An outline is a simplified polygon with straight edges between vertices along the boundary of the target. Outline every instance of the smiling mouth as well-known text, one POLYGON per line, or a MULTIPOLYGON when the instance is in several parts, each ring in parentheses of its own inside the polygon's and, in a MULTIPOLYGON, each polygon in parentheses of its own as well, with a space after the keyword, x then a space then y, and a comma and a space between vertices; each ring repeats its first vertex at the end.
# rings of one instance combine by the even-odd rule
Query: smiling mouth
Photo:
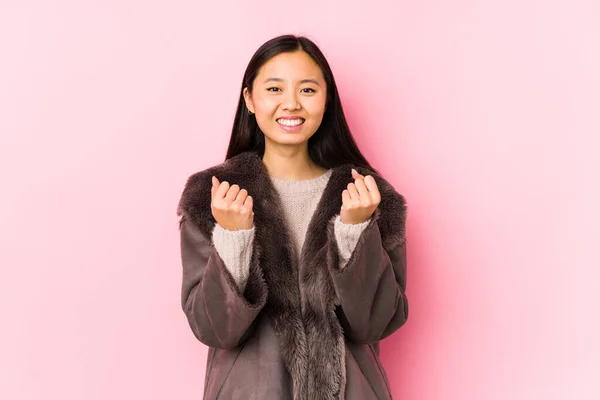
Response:
POLYGON ((279 124, 288 127, 295 127, 301 125, 305 122, 305 120, 301 118, 293 119, 289 119, 281 118, 276 120, 279 124))

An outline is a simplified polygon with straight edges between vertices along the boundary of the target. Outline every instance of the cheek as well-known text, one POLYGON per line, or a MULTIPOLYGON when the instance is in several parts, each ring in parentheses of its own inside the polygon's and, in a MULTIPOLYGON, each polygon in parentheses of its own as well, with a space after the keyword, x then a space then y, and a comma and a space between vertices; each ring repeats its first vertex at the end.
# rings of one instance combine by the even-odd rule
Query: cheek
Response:
POLYGON ((320 99, 316 99, 316 101, 312 102, 309 104, 307 104, 307 111, 314 116, 314 117, 319 118, 323 116, 325 111, 325 106, 326 102, 324 100, 320 99))
POLYGON ((255 103, 258 109, 263 113, 269 113, 276 109, 277 105, 275 99, 268 97, 263 97, 256 99, 255 103))
POLYGON ((325 103, 326 105, 327 98, 325 93, 322 93, 321 95, 313 97, 310 100, 310 107, 314 112, 319 113, 319 112, 324 113, 325 103))

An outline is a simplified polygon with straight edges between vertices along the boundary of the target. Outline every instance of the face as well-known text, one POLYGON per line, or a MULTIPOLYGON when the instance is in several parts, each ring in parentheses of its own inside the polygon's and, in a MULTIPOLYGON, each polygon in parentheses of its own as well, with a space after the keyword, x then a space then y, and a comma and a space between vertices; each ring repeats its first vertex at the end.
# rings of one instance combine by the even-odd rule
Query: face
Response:
POLYGON ((278 145, 306 145, 308 140, 317 130, 320 125, 324 115, 327 96, 326 85, 321 69, 304 50, 291 53, 281 53, 271 59, 261 67, 253 85, 252 92, 244 88, 244 96, 248 109, 254 113, 258 124, 265 137, 265 146, 278 145))

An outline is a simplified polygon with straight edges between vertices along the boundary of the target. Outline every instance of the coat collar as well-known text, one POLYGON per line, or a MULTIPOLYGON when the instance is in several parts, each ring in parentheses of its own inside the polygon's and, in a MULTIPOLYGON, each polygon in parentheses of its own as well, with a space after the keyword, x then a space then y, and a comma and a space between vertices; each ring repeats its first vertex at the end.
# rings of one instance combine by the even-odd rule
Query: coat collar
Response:
MULTIPOLYGON (((188 179, 178 207, 178 215, 184 213, 196 223, 207 237, 211 236, 215 222, 210 208, 211 196, 211 176, 215 175, 222 181, 240 184, 254 198, 255 220, 268 222, 270 214, 282 213, 278 196, 260 156, 252 151, 247 151, 227 160, 223 163, 192 175, 188 179), (260 212, 264 213, 265 218, 261 218, 260 212)), ((353 182, 350 169, 354 168, 363 175, 372 175, 375 179, 381 194, 381 202, 375 214, 379 217, 378 223, 382 238, 384 247, 387 251, 405 240, 405 229, 406 207, 404 198, 384 179, 369 169, 349 164, 345 164, 334 168, 312 221, 308 228, 307 239, 316 235, 309 235, 317 220, 334 216, 339 212, 341 205, 341 194, 348 184, 353 182)))
POLYGON ((268 296, 264 310, 278 336, 285 365, 292 378, 295 400, 320 399, 343 399, 345 386, 345 338, 335 312, 339 305, 327 265, 331 260, 333 233, 333 222, 341 207, 341 193, 352 180, 351 168, 364 175, 370 174, 375 178, 382 199, 369 225, 378 224, 384 249, 389 250, 404 241, 405 200, 387 181, 368 169, 347 164, 335 167, 310 222, 299 259, 295 258, 290 232, 286 228, 282 205, 260 156, 254 152, 244 152, 218 165, 192 175, 188 180, 179 203, 178 214, 184 215, 197 225, 206 237, 210 240, 215 223, 211 210, 211 176, 215 176, 221 181, 238 184, 247 190, 254 200, 254 212, 255 238, 249 278, 243 295, 250 300, 268 296))

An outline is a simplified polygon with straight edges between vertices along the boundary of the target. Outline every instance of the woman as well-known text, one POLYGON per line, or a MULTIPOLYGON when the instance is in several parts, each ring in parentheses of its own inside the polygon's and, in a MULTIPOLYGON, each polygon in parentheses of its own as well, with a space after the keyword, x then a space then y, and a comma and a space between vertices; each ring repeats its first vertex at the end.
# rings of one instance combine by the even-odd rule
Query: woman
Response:
POLYGON ((387 377, 379 360, 379 341, 396 331, 407 320, 405 225, 406 206, 404 198, 370 166, 356 146, 346 122, 331 69, 318 47, 307 38, 288 35, 271 39, 257 50, 246 70, 225 162, 190 176, 186 184, 179 205, 183 273, 182 306, 195 337, 209 347, 204 392, 204 399, 343 399, 358 400, 391 398, 387 377))

